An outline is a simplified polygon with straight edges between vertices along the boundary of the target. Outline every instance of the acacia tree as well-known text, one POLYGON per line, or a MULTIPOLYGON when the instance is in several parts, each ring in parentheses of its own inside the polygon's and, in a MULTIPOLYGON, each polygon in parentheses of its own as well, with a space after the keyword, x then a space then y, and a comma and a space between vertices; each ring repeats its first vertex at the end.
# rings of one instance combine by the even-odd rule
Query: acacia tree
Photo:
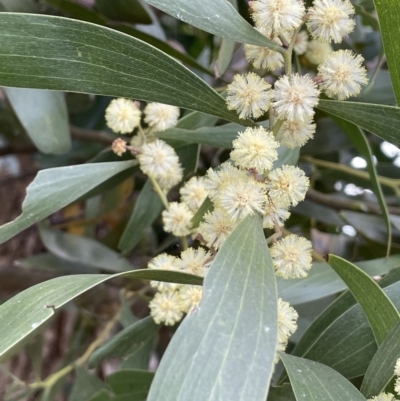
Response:
POLYGON ((14 376, 5 394, 7 400, 30 399, 52 400, 63 394, 73 401, 145 400, 360 400, 390 401, 400 394, 399 293, 398 220, 399 110, 395 102, 400 93, 395 34, 399 24, 395 1, 303 0, 256 0, 252 1, 198 0, 97 1, 86 6, 71 0, 45 0, 45 4, 1 1, 0 85, 4 86, 10 114, 21 122, 31 142, 42 155, 42 168, 28 188, 20 217, 0 227, 1 244, 35 223, 47 252, 19 261, 24 267, 48 267, 59 276, 24 290, 0 305, 0 361, 6 362, 26 346, 33 348, 32 363, 39 368, 35 380, 23 381, 14 376), (110 302, 110 313, 100 322, 89 344, 73 332, 68 356, 57 370, 41 378, 38 339, 52 317, 70 301, 103 283, 111 283, 119 289, 119 302, 110 302), (56 224, 55 216, 75 204, 80 218, 56 224), (97 375, 110 358, 120 362, 107 377, 97 375), (97 95, 66 98, 61 91, 97 95), (87 348, 77 355, 73 348, 77 343, 87 348), (346 248, 334 245, 336 239, 345 240, 346 248), (179 49, 166 37, 180 39, 179 49))

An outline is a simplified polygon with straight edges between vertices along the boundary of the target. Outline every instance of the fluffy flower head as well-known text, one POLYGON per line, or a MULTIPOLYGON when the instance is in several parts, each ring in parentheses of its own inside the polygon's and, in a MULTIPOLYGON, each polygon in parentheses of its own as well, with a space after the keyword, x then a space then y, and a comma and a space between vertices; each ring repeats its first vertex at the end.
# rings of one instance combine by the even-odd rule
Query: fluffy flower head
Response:
POLYGON ((228 110, 236 110, 241 120, 250 117, 257 118, 261 116, 269 109, 270 103, 270 84, 256 74, 251 72, 244 75, 235 75, 232 83, 227 88, 227 97, 226 99, 228 110))
POLYGON ((189 312, 198 307, 202 298, 203 291, 201 286, 183 285, 179 291, 182 304, 182 308, 185 313, 191 313, 189 312))
POLYGON ((397 394, 400 395, 400 379, 398 376, 395 382, 394 389, 397 394))
POLYGON ((273 105, 279 118, 294 121, 298 120, 303 121, 310 119, 315 114, 313 109, 318 103, 319 90, 313 80, 307 75, 302 76, 298 74, 295 74, 290 77, 286 75, 282 76, 275 84, 275 88, 273 92, 273 105))
POLYGON ((285 343, 291 335, 297 330, 297 325, 296 323, 298 318, 298 314, 296 310, 292 307, 291 307, 289 303, 284 301, 280 297, 278 300, 278 342, 285 343))
POLYGON ((396 362, 395 368, 394 370, 394 374, 399 377, 400 377, 400 358, 398 358, 396 362))
POLYGON ((255 128, 248 128, 243 132, 239 133, 238 137, 233 142, 233 150, 230 155, 236 165, 245 169, 255 169, 260 175, 266 170, 271 170, 274 161, 278 158, 277 148, 279 147, 279 143, 275 139, 272 132, 268 131, 262 127, 257 127, 255 128))
POLYGON ((196 249, 192 248, 185 249, 181 254, 180 259, 178 259, 177 264, 179 267, 180 271, 187 273, 196 275, 204 277, 206 275, 207 267, 212 255, 203 248, 200 247, 196 249))
MULTIPOLYGON (((176 257, 163 253, 156 257, 151 260, 148 265, 148 269, 156 269, 172 271, 179 271, 178 259, 176 257)), ((168 290, 173 290, 178 289, 179 285, 175 283, 151 281, 151 285, 157 288, 161 291, 168 290)))
POLYGON ((208 192, 209 197, 213 200, 218 196, 221 188, 226 182, 230 182, 235 180, 239 180, 247 178, 246 172, 237 168, 230 163, 226 162, 221 164, 219 169, 215 170, 211 168, 207 171, 207 174, 205 180, 205 187, 208 192))
POLYGON ((144 120, 151 128, 152 132, 160 132, 172 127, 175 126, 178 120, 180 112, 179 108, 175 106, 172 106, 160 103, 150 103, 145 107, 144 112, 145 116, 144 120))
POLYGON ((316 39, 309 42, 307 50, 305 56, 311 64, 317 65, 321 64, 329 55, 333 50, 332 46, 327 42, 320 39, 316 39))
POLYGON ((355 12, 354 8, 349 0, 314 0, 313 7, 308 10, 308 15, 307 26, 311 34, 315 38, 320 38, 328 42, 332 40, 336 43, 340 43, 343 37, 353 31, 355 24, 354 20, 351 17, 355 12))
POLYGON ((327 96, 341 100, 347 99, 348 97, 357 96, 360 92, 362 85, 366 85, 368 82, 366 75, 367 72, 365 68, 362 64, 364 60, 361 56, 355 54, 349 50, 339 50, 339 51, 331 53, 325 61, 318 67, 319 76, 323 82, 319 85, 327 95, 327 96))
POLYGON ((222 187, 215 201, 216 206, 222 208, 231 216, 234 221, 238 221, 249 215, 253 214, 257 212, 262 214, 263 212, 266 201, 266 196, 264 186, 250 177, 246 177, 246 179, 234 180, 226 182, 222 187))
POLYGON ((105 115, 107 126, 111 129, 116 133, 126 134, 130 133, 140 124, 141 114, 140 110, 134 101, 128 99, 122 98, 118 98, 112 100, 106 110, 105 115))
POLYGON ((271 254, 276 272, 277 276, 287 279, 302 278, 306 277, 312 265, 312 255, 311 257, 312 247, 311 242, 304 238, 291 234, 274 244, 271 248, 271 254))
POLYGON ((164 225, 164 229, 166 232, 170 232, 176 236, 184 236, 190 234, 191 225, 191 221, 193 214, 190 210, 186 204, 182 203, 173 202, 169 204, 169 209, 162 212, 163 223, 164 225))
POLYGON ((288 212, 287 208, 279 208, 274 205, 272 201, 268 200, 265 207, 263 217, 263 228, 267 228, 271 229, 275 227, 275 226, 282 227, 285 221, 290 217, 290 213, 288 212))
POLYGON ((145 144, 141 149, 141 153, 137 155, 141 170, 146 174, 153 176, 162 188, 169 189, 181 181, 183 172, 177 155, 174 149, 162 140, 157 139, 153 142, 145 144))
POLYGON ((263 30, 266 34, 275 36, 296 29, 301 24, 305 11, 303 1, 299 0, 255 0, 252 4, 252 17, 257 27, 263 30))
POLYGON ((181 195, 181 201, 187 205, 191 211, 196 212, 202 204, 207 196, 207 191, 205 187, 205 179, 202 177, 193 177, 187 181, 183 187, 179 191, 181 195))
POLYGON ((303 146, 306 144, 309 139, 313 138, 316 128, 316 124, 314 124, 311 118, 303 122, 299 120, 293 121, 285 121, 282 126, 277 135, 276 138, 282 145, 292 149, 303 146))
MULTIPOLYGON (((256 69, 265 69, 271 71, 273 71, 279 68, 283 67, 284 63, 283 55, 266 47, 262 47, 246 44, 245 44, 244 48, 245 52, 245 56, 248 62, 252 64, 256 69)), ((282 44, 279 39, 273 39, 280 45, 282 44)))
POLYGON ((371 398, 367 401, 396 401, 395 396, 389 393, 382 393, 377 396, 371 398))
POLYGON ((231 216, 225 211, 217 208, 212 212, 207 212, 204 217, 204 221, 199 225, 198 231, 206 242, 208 247, 212 247, 217 250, 225 241, 229 234, 231 233, 235 226, 235 224, 231 216))
POLYGON ((181 320, 183 316, 182 302, 178 291, 164 291, 156 293, 153 299, 149 304, 150 309, 150 313, 154 320, 156 324, 160 324, 164 323, 165 325, 172 326, 181 320))
POLYGON ((277 207, 287 207, 291 205, 295 206, 304 199, 304 198, 309 186, 309 180, 301 169, 296 166, 291 166, 285 165, 281 168, 273 169, 268 176, 268 180, 266 183, 269 197, 275 205, 277 207))

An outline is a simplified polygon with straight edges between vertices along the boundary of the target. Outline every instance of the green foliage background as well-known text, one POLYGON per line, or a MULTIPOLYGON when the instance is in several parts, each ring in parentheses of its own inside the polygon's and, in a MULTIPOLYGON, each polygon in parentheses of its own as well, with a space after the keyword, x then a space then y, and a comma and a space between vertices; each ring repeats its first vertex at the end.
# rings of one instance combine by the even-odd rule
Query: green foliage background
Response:
MULTIPOLYGON (((52 270, 58 277, 32 287, 0 304, 0 362, 5 363, 24 347, 37 350, 30 353, 37 380, 25 384, 10 374, 12 382, 3 395, 5 400, 37 399, 51 401, 61 394, 70 401, 215 400, 289 401, 364 400, 385 390, 392 391, 394 362, 400 355, 399 333, 400 281, 400 179, 398 162, 382 151, 382 142, 400 146, 400 74, 397 37, 400 25, 397 0, 353 0, 358 14, 358 28, 344 45, 361 52, 371 66, 370 84, 359 98, 344 102, 324 99, 318 104, 316 137, 300 151, 281 148, 277 165, 300 163, 313 182, 306 200, 295 208, 286 228, 311 236, 320 251, 339 255, 315 262, 306 280, 275 280, 272 263, 258 215, 243 220, 220 251, 206 280, 183 273, 145 270, 148 259, 175 244, 175 238, 160 233, 159 216, 163 206, 149 183, 139 176, 136 160, 128 156, 120 160, 109 149, 116 136, 104 127, 104 110, 112 96, 173 104, 185 110, 177 126, 157 135, 175 147, 187 175, 225 160, 232 143, 243 126, 253 126, 256 122, 239 120, 236 113, 227 110, 222 90, 240 64, 240 43, 279 48, 250 25, 245 1, 207 0, 97 0, 92 7, 70 0, 0 0, 0 83, 8 99, 1 99, 1 112, 12 122, 1 131, 12 150, 21 142, 33 146, 41 170, 29 186, 20 217, 0 227, 0 244, 36 223, 46 252, 18 261, 26 269, 42 268, 52 270), (36 343, 56 313, 67 303, 81 313, 97 314, 69 301, 107 281, 120 289, 117 312, 96 324, 106 328, 87 339, 75 329, 60 370, 42 379, 41 346, 36 343), (146 292, 146 279, 205 286, 202 307, 183 321, 174 333, 158 326, 147 315, 146 305, 152 293, 146 292), (276 309, 277 295, 294 305, 300 314, 299 330, 274 373, 277 322, 276 309), (51 216, 69 205, 84 205, 80 236, 67 224, 59 231, 51 216), (101 380, 96 373, 105 362, 117 358, 123 361, 116 371, 101 380), (109 226, 102 237, 96 224, 115 211, 117 223, 109 226), (352 168, 351 161, 358 156, 365 160, 366 169, 352 168), (151 355, 161 362, 156 373, 148 369, 151 355), (77 344, 84 347, 76 358, 68 357, 77 344), (14 134, 19 123, 25 131, 22 139, 14 134), (362 188, 356 196, 343 188, 362 188), (351 227, 355 236, 344 235, 351 227)), ((305 69, 313 69, 303 58, 299 60, 305 69)))

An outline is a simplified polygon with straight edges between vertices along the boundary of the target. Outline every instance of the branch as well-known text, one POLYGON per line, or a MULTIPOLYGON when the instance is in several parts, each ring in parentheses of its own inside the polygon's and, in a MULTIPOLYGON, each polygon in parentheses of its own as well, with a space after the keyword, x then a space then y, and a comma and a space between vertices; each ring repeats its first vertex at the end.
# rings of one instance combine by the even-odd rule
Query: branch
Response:
MULTIPOLYGON (((380 215, 382 214, 379 204, 369 202, 348 200, 327 194, 322 193, 314 189, 310 188, 306 194, 306 198, 322 205, 327 206, 333 209, 338 210, 345 210, 358 211, 380 215)), ((400 215, 400 207, 388 206, 388 210, 390 214, 396 215, 400 215)))

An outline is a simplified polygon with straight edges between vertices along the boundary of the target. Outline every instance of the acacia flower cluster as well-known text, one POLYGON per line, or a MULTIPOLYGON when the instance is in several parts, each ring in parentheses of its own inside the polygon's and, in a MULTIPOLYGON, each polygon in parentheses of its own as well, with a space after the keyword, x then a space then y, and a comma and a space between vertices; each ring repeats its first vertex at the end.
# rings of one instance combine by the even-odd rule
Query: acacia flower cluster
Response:
MULTIPOLYGON (((185 314, 193 310, 199 306, 202 296, 202 287, 198 286, 186 285, 171 283, 151 282, 151 284, 159 290, 149 305, 152 317, 157 324, 173 325, 181 320, 185 314)), ((149 263, 148 268, 152 269, 173 270, 180 272, 194 274, 203 277, 206 275, 212 255, 202 247, 196 249, 189 248, 182 252, 179 258, 164 253, 159 255, 149 263)))
MULTIPOLYGON (((251 13, 257 30, 282 48, 282 52, 253 45, 244 45, 245 57, 257 70, 276 71, 285 66, 285 73, 278 78, 270 77, 269 81, 253 72, 236 74, 226 90, 227 109, 236 111, 240 119, 260 119, 269 111, 270 120, 268 130, 264 124, 243 129, 233 141, 229 160, 216 168, 210 168, 203 177, 192 177, 179 188, 180 201, 168 202, 167 192, 183 180, 183 170, 175 150, 155 134, 178 124, 179 108, 151 102, 143 110, 143 120, 147 128, 141 126, 142 113, 138 103, 125 99, 113 100, 106 112, 107 125, 117 133, 129 133, 139 129, 129 144, 118 138, 111 148, 120 156, 128 149, 137 156, 141 170, 149 176, 165 207, 162 216, 164 230, 183 239, 184 251, 177 257, 164 253, 149 261, 148 268, 190 273, 204 277, 214 258, 238 223, 248 215, 257 214, 262 216, 264 229, 272 231, 267 241, 277 277, 288 279, 306 278, 312 265, 312 243, 305 238, 294 234, 283 236, 282 228, 290 215, 290 208, 304 200, 310 182, 303 170, 296 166, 278 163, 279 147, 297 148, 305 145, 317 131, 313 116, 322 90, 329 97, 343 100, 359 94, 362 86, 368 84, 362 57, 348 50, 333 51, 330 42, 338 43, 354 29, 354 8, 348 0, 316 0, 307 10, 302 0, 254 0, 251 4, 251 13), (291 57, 286 57, 287 48, 308 60, 308 65, 316 65, 318 75, 304 74, 298 66, 296 74, 292 72, 291 57), (211 202, 212 206, 206 211, 197 227, 193 226, 193 219, 199 209, 211 202), (187 247, 187 241, 190 236, 201 243, 198 247, 187 247), (304 25, 309 31, 301 30, 304 25)), ((155 323, 173 325, 201 305, 202 287, 151 281, 157 292, 149 305, 155 323)), ((278 333, 277 350, 285 350, 289 337, 296 331, 298 314, 287 302, 278 299, 278 333)), ((398 379, 396 391, 400 391, 400 379, 398 379)))
MULTIPOLYGON (((229 235, 239 222, 248 215, 256 213, 262 215, 264 227, 278 231, 290 214, 289 208, 304 199, 309 183, 303 171, 297 167, 286 165, 274 169, 274 164, 278 157, 277 149, 279 145, 271 132, 262 127, 248 128, 239 133, 233 144, 230 161, 224 163, 216 169, 209 169, 204 177, 193 177, 180 189, 181 201, 169 203, 169 207, 163 213, 164 230, 179 236, 194 235, 209 251, 201 247, 195 249, 189 248, 182 252, 180 259, 167 255, 159 255, 150 262, 148 267, 152 269, 156 268, 190 272, 194 274, 204 276, 209 265, 229 235), (202 221, 196 229, 191 227, 192 217, 198 210, 207 196, 212 201, 213 209, 205 213, 202 221)), ((271 252, 277 275, 287 279, 305 277, 311 267, 311 243, 304 238, 290 235, 272 245, 271 252)), ((175 295, 158 296, 150 303, 151 313, 157 323, 171 324, 171 299, 175 299, 174 322, 179 321, 187 311, 198 305, 201 299, 201 292, 198 288, 176 285, 170 286, 163 283, 152 283, 160 292, 173 291, 175 295), (163 304, 168 306, 163 317, 163 304)), ((287 303, 279 300, 279 349, 285 349, 289 337, 296 329, 297 313, 287 303)))

